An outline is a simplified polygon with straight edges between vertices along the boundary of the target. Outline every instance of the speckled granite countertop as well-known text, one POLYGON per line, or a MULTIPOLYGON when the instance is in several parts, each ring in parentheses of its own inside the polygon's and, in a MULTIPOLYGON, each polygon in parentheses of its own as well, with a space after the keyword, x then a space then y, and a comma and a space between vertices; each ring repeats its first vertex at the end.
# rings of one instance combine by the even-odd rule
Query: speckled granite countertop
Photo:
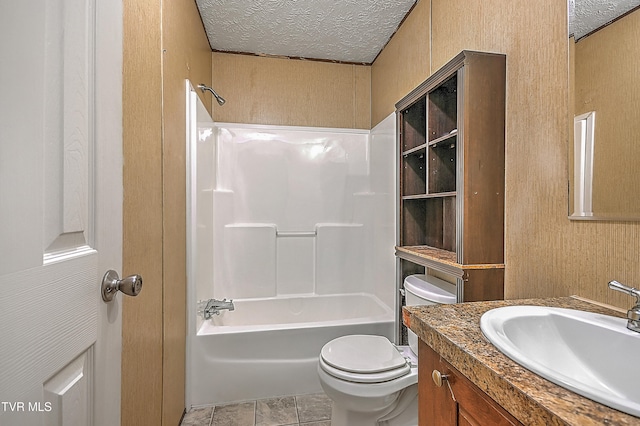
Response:
POLYGON ((539 305, 575 309, 624 317, 620 312, 572 297, 545 299, 531 299, 465 303, 452 305, 403 307, 403 317, 406 325, 453 366, 525 425, 640 425, 640 419, 602 405, 556 385, 519 365, 504 355, 483 337, 479 324, 480 318, 484 312, 497 307, 516 305, 539 305))

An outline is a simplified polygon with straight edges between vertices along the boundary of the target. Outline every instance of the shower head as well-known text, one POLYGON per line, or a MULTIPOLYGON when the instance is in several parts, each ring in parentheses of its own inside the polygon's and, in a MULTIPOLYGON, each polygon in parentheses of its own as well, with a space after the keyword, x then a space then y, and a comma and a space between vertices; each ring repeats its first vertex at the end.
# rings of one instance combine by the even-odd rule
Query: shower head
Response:
POLYGON ((198 88, 202 90, 202 92, 208 91, 211 92, 214 97, 219 105, 221 106, 225 104, 226 100, 216 93, 211 87, 207 86, 204 84, 200 84, 199 83, 198 88))

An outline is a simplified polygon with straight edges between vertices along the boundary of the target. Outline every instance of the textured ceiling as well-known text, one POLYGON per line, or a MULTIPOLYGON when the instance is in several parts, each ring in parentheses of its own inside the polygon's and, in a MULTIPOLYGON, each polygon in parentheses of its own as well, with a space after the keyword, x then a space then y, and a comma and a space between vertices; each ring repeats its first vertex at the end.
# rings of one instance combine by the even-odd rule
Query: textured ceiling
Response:
POLYGON ((573 34, 576 40, 605 25, 622 15, 640 5, 640 0, 569 0, 570 30, 570 34, 573 34))
MULTIPOLYGON (((416 0, 196 0, 212 50, 360 63, 371 63, 393 34, 416 0)), ((576 40, 605 25, 619 16, 640 5, 640 0, 569 0, 570 31, 576 40)))
POLYGON ((329 60, 345 62, 371 63, 390 38, 416 0, 196 0, 212 50, 329 60))

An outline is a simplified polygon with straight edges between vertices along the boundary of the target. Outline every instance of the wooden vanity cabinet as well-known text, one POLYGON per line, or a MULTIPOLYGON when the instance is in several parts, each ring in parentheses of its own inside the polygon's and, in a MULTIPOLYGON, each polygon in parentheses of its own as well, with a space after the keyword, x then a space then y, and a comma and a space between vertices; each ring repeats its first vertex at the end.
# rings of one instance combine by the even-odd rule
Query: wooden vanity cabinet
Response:
POLYGON ((398 156, 398 213, 396 255, 399 259, 398 287, 401 288, 405 277, 413 273, 427 273, 432 270, 446 274, 456 280, 457 302, 504 299, 504 193, 506 57, 502 54, 467 51, 462 51, 396 104, 398 156))
POLYGON ((498 426, 523 425, 519 421, 453 367, 437 353, 420 339, 419 344, 419 425, 424 426, 428 425, 449 426, 457 425, 462 426, 470 425, 479 426, 498 426), (438 387, 432 377, 433 371, 438 371, 443 375, 447 375, 447 380, 443 381, 442 386, 438 387))

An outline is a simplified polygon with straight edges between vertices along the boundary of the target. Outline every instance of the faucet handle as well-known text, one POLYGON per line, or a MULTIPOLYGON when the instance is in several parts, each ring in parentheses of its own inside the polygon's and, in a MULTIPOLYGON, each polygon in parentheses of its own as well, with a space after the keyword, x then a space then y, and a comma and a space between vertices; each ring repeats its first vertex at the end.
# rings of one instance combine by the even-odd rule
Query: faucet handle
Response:
POLYGON ((622 284, 615 280, 613 280, 608 283, 608 287, 614 290, 616 290, 632 296, 636 297, 636 304, 640 304, 640 290, 622 284))
POLYGON ((627 320, 628 318, 627 327, 628 329, 636 332, 640 332, 640 290, 626 286, 614 280, 608 283, 609 288, 622 292, 631 296, 636 296, 636 304, 632 308, 627 311, 627 320))

